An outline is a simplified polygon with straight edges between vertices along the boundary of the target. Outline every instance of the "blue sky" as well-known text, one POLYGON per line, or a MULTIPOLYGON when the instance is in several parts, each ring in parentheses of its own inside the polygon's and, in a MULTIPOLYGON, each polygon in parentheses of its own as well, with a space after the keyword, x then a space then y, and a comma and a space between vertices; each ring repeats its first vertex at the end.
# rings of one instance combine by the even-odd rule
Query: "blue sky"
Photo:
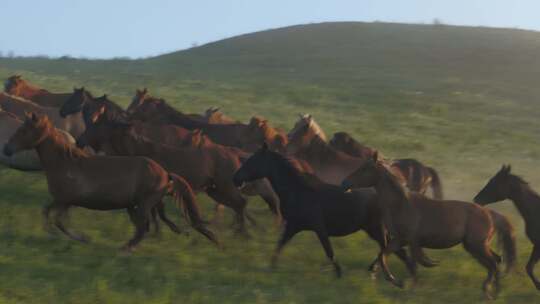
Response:
POLYGON ((66 55, 107 58, 118 56, 140 57, 154 55, 189 47, 194 43, 201 44, 244 33, 296 24, 330 21, 381 21, 415 23, 430 23, 435 17, 447 24, 502 27, 513 27, 536 30, 540 30, 540 1, 536 0, 426 0, 288 0, 259 1, 255 0, 175 0, 126 0, 32 0, 20 1, 0 0, 0 25, 3 30, 0 36, 0 50, 5 55, 9 50, 18 55, 33 55, 44 54, 54 56, 66 55))

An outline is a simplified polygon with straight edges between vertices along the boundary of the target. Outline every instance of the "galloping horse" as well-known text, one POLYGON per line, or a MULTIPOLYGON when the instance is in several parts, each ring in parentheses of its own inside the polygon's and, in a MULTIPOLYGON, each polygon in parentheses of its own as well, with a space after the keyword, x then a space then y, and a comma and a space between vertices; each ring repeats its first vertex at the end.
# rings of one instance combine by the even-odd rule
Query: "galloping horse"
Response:
MULTIPOLYGON (((396 159, 388 161, 393 171, 405 179, 406 185, 409 190, 424 194, 431 185, 433 193, 434 199, 442 199, 442 186, 438 174, 436 170, 423 164, 415 159, 396 159)), ((331 146, 352 156, 359 157, 365 159, 371 158, 376 150, 361 144, 346 132, 336 132, 333 136, 329 143, 331 146)))
MULTIPOLYGON (((499 283, 499 271, 497 267, 500 258, 490 249, 489 245, 496 229, 490 211, 477 205, 459 201, 437 200, 431 199, 415 192, 407 193, 404 188, 386 165, 378 160, 375 152, 373 159, 369 160, 359 169, 344 180, 342 186, 346 188, 357 187, 375 187, 378 195, 378 201, 383 211, 383 220, 390 236, 388 246, 379 254, 379 260, 387 278, 397 285, 402 286, 388 271, 386 264, 386 255, 408 245, 415 261, 421 248, 445 249, 462 243, 466 251, 470 253, 479 263, 487 269, 488 275, 483 284, 484 295, 489 298, 497 294, 500 288, 499 283), (490 285, 494 285, 495 289, 494 293, 490 293, 489 289, 490 285)), ((515 262, 515 240, 511 235, 513 231, 508 220, 498 221, 501 225, 498 232, 507 236, 502 237, 505 261, 510 265, 515 262)), ((416 282, 416 274, 412 275, 416 282)))
MULTIPOLYGON (((189 146, 171 146, 159 144, 137 134, 131 125, 123 122, 108 121, 104 115, 80 137, 77 142, 80 148, 88 144, 97 151, 102 151, 109 155, 127 156, 134 155, 141 155, 149 157, 155 160, 171 172, 176 173, 186 178, 196 192, 205 192, 216 201, 232 208, 236 213, 236 223, 238 223, 238 232, 245 233, 244 214, 247 202, 240 191, 232 184, 232 176, 240 164, 241 155, 227 147, 217 145, 193 147, 189 146)), ((278 199, 268 185, 264 186, 264 181, 258 181, 262 184, 254 188, 260 190, 253 194, 260 195, 267 203, 272 211, 277 214, 278 199)))
POLYGON ((364 160, 360 158, 354 157, 333 148, 326 143, 326 136, 311 115, 303 115, 300 119, 289 133, 288 136, 289 143, 287 147, 287 153, 293 156, 306 161, 313 169, 316 175, 325 182, 337 185, 339 185, 343 179, 353 172, 363 164, 364 160))
MULTIPOLYGON (((377 242, 382 250, 386 245, 386 235, 382 224, 381 211, 377 203, 377 194, 371 189, 355 190, 346 194, 340 187, 322 182, 316 176, 304 173, 295 166, 291 161, 280 154, 272 151, 264 144, 262 148, 253 154, 234 175, 234 184, 241 187, 244 183, 263 178, 267 178, 278 195, 280 200, 280 209, 285 221, 285 228, 280 238, 272 259, 272 266, 276 265, 278 256, 283 248, 298 232, 308 230, 316 233, 328 257, 333 264, 338 278, 341 274, 341 269, 334 255, 328 236, 345 236, 364 229, 371 238, 377 242)), ((401 249, 396 251, 397 256, 407 265, 410 272, 412 264, 409 260, 405 251, 401 249)), ((369 270, 375 270, 372 263, 369 270)))
POLYGON ((534 246, 529 259, 526 268, 527 273, 537 289, 540 290, 540 282, 534 274, 534 268, 540 257, 540 224, 538 220, 540 219, 540 195, 531 188, 522 178, 511 173, 511 166, 503 166, 494 176, 493 176, 482 190, 475 196, 474 201, 481 205, 486 205, 508 199, 512 200, 523 218, 525 222, 525 231, 527 236, 534 246))
POLYGON ((60 110, 60 114, 63 118, 75 114, 82 113, 85 124, 88 127, 94 124, 97 119, 104 115, 107 120, 121 120, 130 123, 134 126, 136 132, 157 142, 174 146, 181 145, 185 142, 186 138, 189 134, 189 130, 175 125, 156 125, 133 120, 130 119, 128 114, 122 108, 112 101, 105 95, 95 99, 84 87, 79 89, 74 89, 74 93, 65 103, 60 110))
POLYGON ((3 152, 8 156, 22 150, 35 149, 39 155, 46 175, 49 192, 53 198, 53 202, 44 208, 43 213, 48 224, 51 211, 55 211, 55 226, 71 238, 83 242, 88 241, 86 237, 72 232, 65 227, 63 219, 71 207, 76 206, 96 210, 105 210, 126 209, 136 229, 134 237, 123 247, 131 251, 142 239, 147 229, 148 219, 152 208, 159 206, 165 195, 172 195, 177 204, 183 206, 194 228, 216 244, 217 240, 212 232, 206 228, 200 216, 194 195, 188 183, 181 177, 167 172, 153 160, 143 157, 122 157, 100 156, 93 157, 65 141, 46 116, 39 117, 35 113, 27 114, 25 122, 15 133, 4 147, 3 152))
MULTIPOLYGON (((7 156, 2 153, 0 153, 0 163, 12 168, 26 171, 29 170, 42 170, 40 159, 35 151, 25 150, 27 151, 21 151, 11 156, 7 156)), ((9 139, 23 123, 17 116, 0 108, 0 151, 1 151, 9 139)), ((73 143, 76 142, 71 135, 64 131, 60 131, 66 142, 73 143)))
POLYGON ((203 117, 204 117, 205 122, 212 124, 234 124, 239 123, 239 122, 227 116, 222 112, 221 112, 219 108, 211 107, 206 110, 203 117))
POLYGON ((60 116, 57 108, 41 106, 31 101, 23 99, 22 98, 0 92, 0 107, 7 111, 12 113, 22 119, 24 119, 26 112, 33 112, 47 115, 51 121, 52 121, 56 128, 63 130, 71 134, 75 138, 81 135, 85 129, 84 123, 80 114, 65 118, 60 116))
POLYGON ((260 125, 254 123, 248 125, 240 123, 230 124, 210 124, 198 119, 192 117, 177 110, 168 104, 165 100, 152 97, 143 91, 138 91, 138 95, 136 95, 127 110, 131 118, 151 123, 164 124, 174 124, 191 130, 200 129, 214 142, 221 145, 235 147, 248 151, 254 151, 268 138, 264 137, 267 135, 260 125))
POLYGON ((70 97, 71 93, 52 93, 46 90, 33 85, 26 81, 19 75, 13 75, 6 80, 4 84, 4 91, 9 94, 17 96, 32 101, 39 105, 47 107, 59 107, 63 104, 66 99, 70 97))

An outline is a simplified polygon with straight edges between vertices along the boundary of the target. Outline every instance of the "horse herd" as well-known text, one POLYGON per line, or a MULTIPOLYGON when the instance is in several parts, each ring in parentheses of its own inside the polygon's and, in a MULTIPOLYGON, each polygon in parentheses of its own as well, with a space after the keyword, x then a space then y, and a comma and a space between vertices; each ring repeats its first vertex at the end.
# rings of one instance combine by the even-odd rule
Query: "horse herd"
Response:
POLYGON ((499 290, 499 265, 505 261, 507 272, 515 264, 516 250, 513 227, 505 216, 482 206, 509 198, 513 200, 525 220, 527 237, 535 244, 526 270, 538 290, 540 283, 532 271, 540 256, 540 224, 534 220, 540 215, 540 197, 519 177, 512 174, 509 166, 504 166, 473 199, 477 204, 443 199, 442 187, 437 171, 414 159, 389 160, 381 156, 376 150, 361 144, 345 132, 338 132, 329 140, 311 115, 301 115, 289 133, 274 127, 262 117, 255 116, 246 124, 231 119, 216 108, 210 108, 203 114, 185 114, 172 107, 163 99, 152 97, 146 89, 138 90, 126 111, 106 96, 96 97, 83 87, 74 89, 72 93, 58 94, 39 88, 16 75, 6 79, 4 93, 0 93, 0 140, 3 144, 0 162, 18 170, 44 170, 53 201, 44 207, 43 214, 48 228, 51 215, 55 226, 72 239, 87 242, 88 238, 63 225, 69 209, 74 206, 97 210, 125 209, 136 229, 134 235, 123 248, 133 250, 153 225, 157 231, 161 221, 178 234, 182 230, 166 216, 163 200, 166 195, 172 197, 192 227, 217 245, 222 246, 200 213, 196 200, 196 193, 204 192, 220 206, 227 206, 235 212, 236 233, 247 235, 245 219, 256 225, 256 220, 246 212, 247 197, 260 195, 283 228, 271 262, 274 266, 282 249, 298 232, 308 230, 316 233, 337 275, 341 277, 341 268, 334 255, 329 236, 346 236, 362 229, 381 249, 368 269, 373 272, 382 270, 386 279, 401 288, 404 284, 389 271, 386 259, 392 252, 404 263, 415 282, 417 275, 417 264, 431 268, 438 264, 423 253, 423 248, 444 249, 460 244, 488 271, 482 286, 485 297, 495 297, 499 290), (502 257, 489 247, 494 235, 498 235, 502 250, 502 257), (431 187, 433 199, 425 194, 431 187))

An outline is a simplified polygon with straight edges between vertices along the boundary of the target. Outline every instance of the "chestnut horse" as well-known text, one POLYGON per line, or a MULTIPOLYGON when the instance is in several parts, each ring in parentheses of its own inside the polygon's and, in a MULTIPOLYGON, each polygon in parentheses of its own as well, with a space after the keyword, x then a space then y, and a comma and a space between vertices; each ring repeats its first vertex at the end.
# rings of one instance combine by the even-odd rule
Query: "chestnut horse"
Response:
MULTIPOLYGON (((0 163, 12 168, 26 171, 33 170, 41 170, 42 168, 40 160, 36 152, 28 150, 26 151, 21 151, 11 156, 7 156, 0 152, 0 163)), ((2 150, 5 144, 14 133, 23 123, 23 121, 13 114, 5 111, 0 108, 0 151, 2 150)), ((67 142, 74 143, 75 141, 71 135, 63 131, 59 131, 67 142)))
POLYGON ((242 123, 228 124, 211 124, 192 117, 177 110, 168 104, 165 100, 156 98, 149 96, 147 92, 138 90, 136 95, 127 110, 131 118, 147 122, 159 124, 174 124, 191 130, 196 129, 201 129, 214 142, 221 145, 235 147, 248 151, 255 151, 261 144, 267 140, 264 126, 257 124, 258 119, 252 124, 247 125, 242 123))
POLYGON ((30 100, 41 106, 50 107, 59 107, 63 104, 66 99, 70 97, 71 93, 52 93, 46 90, 31 84, 25 80, 19 75, 13 75, 6 80, 4 84, 4 91, 9 94, 17 96, 25 99, 30 100))
MULTIPOLYGON (((401 176, 403 176, 406 181, 406 185, 409 190, 424 194, 430 186, 432 188, 434 199, 443 199, 442 188, 439 176, 436 170, 423 164, 419 161, 415 159, 396 159, 389 161, 390 165, 394 172, 397 170, 401 176)), ((359 157, 365 159, 371 158, 376 150, 362 144, 355 140, 352 136, 345 132, 336 132, 333 136, 329 143, 329 145, 352 156, 359 157)))
POLYGON ((33 102, 16 96, 10 95, 0 92, 0 107, 9 112, 14 114, 20 118, 24 118, 25 112, 33 112, 42 114, 46 114, 56 127, 69 133, 75 138, 79 136, 84 132, 85 126, 83 121, 81 115, 76 115, 66 118, 62 118, 59 114, 57 108, 41 106, 33 102))
MULTIPOLYGON (((363 166, 344 180, 342 186, 346 188, 357 187, 375 187, 378 195, 378 201, 382 209, 383 221, 388 231, 390 238, 388 245, 379 255, 379 261, 388 279, 400 286, 386 266, 386 255, 400 249, 404 246, 409 246, 412 256, 416 259, 421 248, 443 249, 452 247, 461 243, 467 251, 483 266, 487 269, 488 275, 483 284, 483 290, 486 297, 490 298, 496 295, 500 289, 498 264, 500 259, 489 247, 496 228, 489 210, 474 204, 459 201, 435 200, 414 192, 408 193, 386 165, 378 160, 375 152, 373 159, 367 160, 363 166), (494 292, 490 292, 489 286, 494 286, 494 292)), ((515 240, 512 236, 503 237, 504 260, 511 265, 515 260, 515 240)), ((503 234, 511 234, 513 230, 502 226, 499 232, 503 234)), ((416 282, 416 272, 413 276, 416 282)), ((505 224, 510 225, 506 219, 505 224)))
POLYGON ((475 196, 474 200, 477 204, 486 205, 508 199, 512 200, 525 222, 525 231, 527 236, 534 246, 526 267, 526 272, 538 290, 540 290, 540 282, 534 274, 534 268, 540 257, 540 195, 530 187, 531 186, 520 177, 511 173, 511 167, 508 165, 503 167, 492 177, 481 191, 475 196))
POLYGON ((216 244, 219 244, 213 233, 207 229, 199 213, 193 192, 187 182, 179 176, 169 173, 153 160, 143 157, 132 157, 90 156, 83 151, 66 142, 47 117, 32 113, 27 115, 25 122, 15 133, 4 147, 3 152, 8 156, 22 150, 35 149, 39 155, 46 175, 49 192, 53 198, 53 202, 44 208, 43 212, 47 225, 51 211, 55 211, 55 226, 71 238, 83 242, 87 241, 86 237, 72 232, 65 227, 63 220, 70 208, 74 206, 97 210, 105 210, 126 209, 136 229, 134 237, 123 247, 128 250, 132 250, 141 241, 145 234, 151 209, 159 206, 165 195, 172 195, 179 206, 182 204, 194 228, 216 244))
POLYGON ((105 115, 108 120, 121 120, 132 123, 137 133, 149 138, 159 143, 171 145, 182 145, 189 134, 189 130, 175 125, 157 125, 136 121, 130 120, 128 114, 118 105, 112 101, 105 95, 95 98, 83 87, 79 89, 75 89, 71 97, 67 100, 60 110, 60 114, 63 118, 75 114, 82 113, 83 118, 86 126, 92 125, 100 116, 105 115))
MULTIPOLYGON (((127 156, 134 155, 141 155, 149 157, 155 160, 167 169, 184 177, 190 184, 196 192, 206 192, 212 199, 233 209, 236 213, 237 232, 246 233, 244 222, 245 210, 247 202, 240 191, 232 183, 232 176, 237 168, 240 167, 240 155, 226 147, 217 145, 197 147, 187 146, 183 147, 158 144, 136 133, 132 126, 123 122, 109 121, 103 116, 78 139, 77 144, 81 147, 89 145, 97 151, 102 151, 109 155, 127 156)), ((265 186, 263 181, 259 181, 266 190, 257 192, 268 204, 271 210, 277 215, 278 200, 269 185, 265 186)))

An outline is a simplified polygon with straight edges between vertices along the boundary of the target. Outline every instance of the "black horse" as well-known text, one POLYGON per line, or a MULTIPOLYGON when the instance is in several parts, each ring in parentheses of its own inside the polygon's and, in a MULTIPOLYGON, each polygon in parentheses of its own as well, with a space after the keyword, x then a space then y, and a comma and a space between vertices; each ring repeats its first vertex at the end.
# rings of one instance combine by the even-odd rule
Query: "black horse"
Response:
MULTIPOLYGON (((246 160, 242 166, 233 177, 235 185, 239 187, 247 182, 262 178, 267 178, 280 198, 280 210, 285 222, 285 227, 278 243, 272 259, 272 266, 276 265, 278 256, 284 246, 300 231, 312 231, 316 233, 323 247, 328 258, 332 262, 337 276, 341 277, 341 269, 335 257, 329 238, 331 236, 345 236, 364 229, 371 238, 378 242, 382 250, 386 245, 386 231, 383 226, 381 212, 377 203, 377 194, 371 189, 360 189, 345 193, 341 187, 324 183, 313 175, 300 173, 291 162, 282 155, 271 151, 265 145, 246 160)), ((405 263, 410 271, 412 263, 405 250, 401 249, 396 254, 405 263)), ((384 273, 389 273, 383 264, 384 273)), ((371 265, 370 269, 375 267, 371 265)))

